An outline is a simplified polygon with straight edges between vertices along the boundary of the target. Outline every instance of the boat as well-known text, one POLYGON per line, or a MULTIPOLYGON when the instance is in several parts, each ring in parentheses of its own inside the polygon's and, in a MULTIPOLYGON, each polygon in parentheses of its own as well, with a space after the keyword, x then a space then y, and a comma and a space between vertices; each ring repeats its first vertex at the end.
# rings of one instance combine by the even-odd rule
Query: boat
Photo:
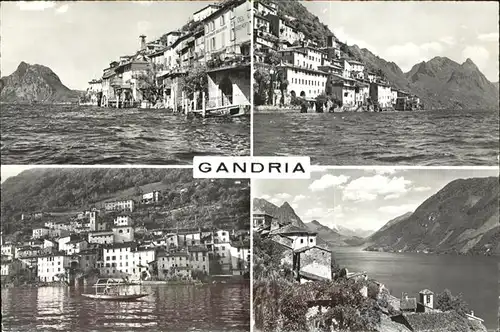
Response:
POLYGON ((140 292, 138 293, 128 293, 126 288, 132 284, 122 279, 114 279, 111 278, 107 279, 98 279, 96 283, 92 286, 95 288, 95 293, 82 293, 81 296, 92 299, 114 301, 132 301, 149 295, 149 294, 140 292))

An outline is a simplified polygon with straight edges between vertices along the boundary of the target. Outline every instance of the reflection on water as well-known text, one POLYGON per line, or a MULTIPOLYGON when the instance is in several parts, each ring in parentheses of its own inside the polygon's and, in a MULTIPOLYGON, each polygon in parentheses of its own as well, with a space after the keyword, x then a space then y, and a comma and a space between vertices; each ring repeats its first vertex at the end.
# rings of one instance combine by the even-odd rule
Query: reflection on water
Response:
POLYGON ((254 155, 298 155, 311 156, 311 163, 323 165, 442 165, 446 166, 455 165, 498 165, 499 143, 499 113, 492 111, 424 111, 418 112, 356 113, 266 113, 254 115, 254 155))
POLYGON ((164 164, 191 164, 194 155, 221 155, 234 156, 250 154, 250 122, 248 117, 236 118, 187 118, 182 115, 175 115, 158 110, 122 109, 68 106, 56 106, 38 105, 32 106, 2 105, 1 118, 1 152, 2 164, 164 164))
POLYGON ((399 298, 402 292, 408 293, 409 296, 416 297, 419 290, 428 289, 440 294, 444 289, 449 289, 454 295, 462 293, 463 297, 477 316, 481 317, 489 331, 494 331, 497 326, 497 292, 493 291, 497 289, 498 279, 497 262, 499 258, 480 256, 430 255, 411 253, 397 253, 367 252, 357 248, 334 248, 335 261, 341 266, 353 271, 366 271, 368 276, 381 282, 390 290, 391 294, 399 298))
MULTIPOLYGON (((80 293, 92 291, 91 287, 81 289, 62 287, 18 288, 2 289, 2 331, 141 331, 249 331, 250 313, 249 288, 248 284, 218 284, 198 286, 168 285, 143 286, 143 290, 151 295, 138 301, 126 302, 97 301, 82 297, 80 293)), ((134 291, 138 286, 132 286, 130 291, 134 291)))

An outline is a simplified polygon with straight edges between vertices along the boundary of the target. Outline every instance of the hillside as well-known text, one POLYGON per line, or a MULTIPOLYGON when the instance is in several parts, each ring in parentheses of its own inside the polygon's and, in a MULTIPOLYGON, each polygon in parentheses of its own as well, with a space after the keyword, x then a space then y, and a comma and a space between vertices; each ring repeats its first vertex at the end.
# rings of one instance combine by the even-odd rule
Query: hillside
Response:
POLYGON ((307 228, 307 227, 293 209, 287 202, 284 203, 279 207, 271 203, 264 199, 254 198, 254 211, 259 210, 264 212, 272 216, 279 221, 285 224, 292 224, 299 227, 303 228, 307 228))
POLYGON ((309 12, 301 3, 296 0, 284 1, 278 1, 264 0, 261 2, 266 3, 272 2, 277 5, 278 15, 291 26, 304 33, 305 38, 313 41, 325 47, 325 37, 328 35, 334 35, 325 24, 321 23, 318 17, 309 12))
POLYGON ((320 237, 329 243, 333 245, 345 245, 344 241, 345 237, 331 229, 326 226, 323 225, 316 220, 314 220, 306 224, 306 225, 311 231, 316 232, 317 232, 319 237, 320 237))
POLYGON ((0 101, 12 103, 20 103, 39 102, 44 103, 77 101, 81 92, 71 90, 64 85, 56 74, 49 68, 38 64, 32 65, 21 62, 15 72, 8 76, 0 78, 0 101))
POLYGON ((21 213, 79 211, 92 206, 97 206, 106 200, 121 198, 132 198, 139 199, 141 194, 154 189, 162 190, 165 200, 158 206, 149 208, 136 216, 135 220, 161 227, 221 227, 228 226, 248 229, 250 217, 250 202, 248 180, 241 180, 239 184, 232 180, 193 179, 191 169, 99 169, 35 169, 25 171, 14 177, 7 179, 1 186, 1 207, 2 231, 6 234, 29 228, 31 221, 20 221, 21 213))
POLYGON ((499 192, 498 177, 482 178, 460 179, 451 182, 419 206, 411 215, 407 214, 392 220, 369 238, 367 250, 397 251, 410 252, 425 251, 437 253, 484 254, 500 254, 499 192))

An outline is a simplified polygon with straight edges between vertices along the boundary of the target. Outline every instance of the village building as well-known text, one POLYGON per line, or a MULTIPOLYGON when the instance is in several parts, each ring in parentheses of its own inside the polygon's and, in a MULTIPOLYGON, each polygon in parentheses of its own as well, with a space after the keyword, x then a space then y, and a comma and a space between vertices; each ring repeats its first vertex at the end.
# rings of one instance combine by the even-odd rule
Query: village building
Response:
POLYGON ((88 233, 88 243, 101 244, 113 244, 114 242, 114 235, 113 231, 92 231, 88 233))
POLYGON ((122 215, 120 214, 115 217, 113 221, 114 226, 131 226, 133 225, 132 218, 128 215, 122 215))
POLYGON ((370 96, 369 93, 370 84, 368 82, 364 81, 356 81, 355 84, 355 102, 357 106, 365 105, 367 104, 370 96))
POLYGON ((208 108, 214 108, 232 106, 250 106, 250 86, 251 82, 250 63, 250 47, 252 31, 251 15, 252 7, 251 2, 240 0, 229 6, 223 7, 204 19, 205 55, 206 62, 209 67, 208 74, 208 108))
POLYGON ((116 243, 121 243, 134 241, 135 236, 134 235, 134 227, 130 226, 115 226, 113 227, 112 228, 113 238, 113 242, 116 243))
POLYGON ((380 82, 375 83, 370 83, 370 99, 379 109, 384 110, 390 108, 392 105, 391 98, 392 100, 392 94, 390 85, 380 82))
POLYGON ((88 103, 91 105, 96 106, 100 106, 100 104, 102 96, 102 79, 93 79, 87 83, 89 84, 89 85, 86 92, 86 95, 88 99, 88 103))
POLYGON ((277 8, 275 3, 266 3, 256 0, 258 1, 254 1, 254 7, 256 12, 259 13, 264 16, 271 15, 277 15, 277 8))
POLYGON ((168 280, 174 278, 190 278, 191 274, 190 261, 190 256, 186 249, 186 251, 168 252, 163 251, 158 253, 157 262, 158 278, 161 280, 168 280))
POLYGON ((356 97, 356 90, 360 91, 356 85, 356 81, 346 78, 334 78, 330 85, 330 95, 341 102, 342 106, 352 106, 356 105, 357 98, 356 97))
POLYGON ((58 281, 64 278, 66 272, 66 268, 70 268, 70 258, 68 255, 60 254, 56 254, 50 255, 41 256, 37 258, 37 275, 40 281, 47 282, 53 282, 58 281))
POLYGON ((253 220, 253 230, 256 231, 270 227, 272 222, 273 218, 272 216, 262 211, 258 210, 254 212, 253 212, 252 216, 253 220))
POLYGON ((116 61, 112 61, 108 68, 103 69, 102 84, 102 95, 101 106, 106 106, 104 107, 112 106, 112 103, 116 101, 115 91, 111 85, 112 81, 116 75, 115 68, 120 64, 116 61))
POLYGON ((20 260, 14 259, 15 260, 10 259, 6 256, 2 255, 1 262, 1 271, 2 281, 4 277, 10 277, 18 274, 22 267, 22 264, 20 260))
MULTIPOLYGON (((178 31, 173 31, 169 32, 163 36, 162 37, 163 43, 167 48, 168 51, 168 49, 182 34, 182 32, 178 31)), ((167 61, 167 50, 166 52, 165 50, 164 56, 166 61, 167 61)), ((168 61, 167 64, 168 66, 168 61)))
POLYGON ((210 274, 210 265, 209 261, 208 250, 206 247, 197 245, 199 246, 192 246, 188 247, 188 252, 190 256, 190 260, 193 272, 195 271, 204 273, 205 274, 210 274))
POLYGON ((100 255, 100 249, 95 248, 93 249, 87 249, 80 251, 78 256, 79 258, 79 267, 84 271, 89 271, 87 270, 98 268, 97 263, 99 261, 100 255))
POLYGON ((161 197, 161 192, 157 190, 154 190, 154 191, 146 193, 142 195, 142 199, 143 203, 148 204, 156 203, 160 201, 161 197))
POLYGON ((247 241, 240 241, 236 242, 232 242, 230 246, 231 265, 232 274, 241 276, 248 272, 250 268, 250 243, 247 241))
POLYGON ((364 73, 365 65, 362 63, 358 61, 351 59, 350 59, 345 58, 341 59, 343 67, 343 75, 345 78, 358 79, 364 79, 364 73))
POLYGON ((220 8, 220 6, 216 4, 210 4, 193 13, 193 20, 194 22, 198 22, 203 20, 212 14, 220 8))
POLYGON ((41 227, 39 228, 34 228, 32 231, 32 238, 35 239, 39 239, 45 237, 47 237, 49 234, 49 228, 45 227, 41 227))
POLYGON ((131 212, 135 211, 134 210, 134 201, 129 199, 130 200, 123 200, 106 202, 104 206, 106 211, 122 211, 127 210, 131 212))
POLYGON ((15 253, 15 248, 14 244, 10 243, 6 243, 1 245, 1 254, 2 256, 6 256, 8 260, 9 259, 11 260, 15 258, 16 258, 15 253))
MULTIPOLYGON (((141 77, 147 77, 153 73, 148 72, 153 69, 146 55, 138 54, 130 58, 122 58, 119 65, 114 68, 116 74, 111 82, 111 86, 114 90, 116 99, 116 108, 120 107, 135 106, 144 100, 141 77)), ((150 78, 146 78, 147 81, 150 78)))

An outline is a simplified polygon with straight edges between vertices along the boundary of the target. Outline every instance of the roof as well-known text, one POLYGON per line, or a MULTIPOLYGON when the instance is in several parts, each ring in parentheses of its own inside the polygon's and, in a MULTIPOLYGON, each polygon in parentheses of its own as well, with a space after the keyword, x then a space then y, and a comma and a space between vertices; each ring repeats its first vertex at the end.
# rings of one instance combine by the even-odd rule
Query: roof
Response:
POLYGON ((302 234, 314 235, 318 234, 309 230, 308 229, 291 224, 289 224, 276 230, 271 233, 276 234, 302 234))
POLYGON ((261 210, 257 210, 253 212, 253 215, 266 215, 272 217, 273 217, 273 216, 261 210))
POLYGON ((236 248, 249 249, 250 247, 250 243, 247 239, 247 241, 243 240, 245 241, 235 241, 231 242, 231 246, 236 248))
POLYGON ((212 7, 219 8, 220 6, 221 5, 214 4, 210 4, 193 13, 193 15, 194 15, 201 12, 206 9, 210 7, 212 7))
POLYGON ((294 249, 294 253, 302 253, 309 250, 313 249, 317 249, 329 252, 331 252, 331 250, 316 245, 314 246, 309 246, 305 247, 295 250, 294 249))
POLYGON ((417 303, 416 298, 405 298, 400 300, 400 310, 416 310, 417 306, 417 303))
POLYGON ((326 281, 330 280, 330 279, 322 277, 322 276, 315 275, 315 274, 304 271, 300 271, 299 273, 300 277, 308 280, 319 281, 326 281))
POLYGON ((430 294, 428 295, 434 294, 431 290, 425 289, 423 290, 422 290, 418 293, 423 294, 430 294))
POLYGON ((404 313, 402 315, 408 323, 412 331, 417 332, 437 332, 460 331, 468 331, 468 325, 466 319, 462 317, 454 311, 450 311, 448 312, 440 312, 418 313, 404 313))
POLYGON ((105 245, 104 244, 103 249, 108 249, 125 248, 137 246, 135 242, 124 242, 122 243, 118 243, 105 245))
POLYGON ((192 246, 188 247, 188 250, 192 252, 206 252, 209 250, 205 247, 201 246, 192 246))

